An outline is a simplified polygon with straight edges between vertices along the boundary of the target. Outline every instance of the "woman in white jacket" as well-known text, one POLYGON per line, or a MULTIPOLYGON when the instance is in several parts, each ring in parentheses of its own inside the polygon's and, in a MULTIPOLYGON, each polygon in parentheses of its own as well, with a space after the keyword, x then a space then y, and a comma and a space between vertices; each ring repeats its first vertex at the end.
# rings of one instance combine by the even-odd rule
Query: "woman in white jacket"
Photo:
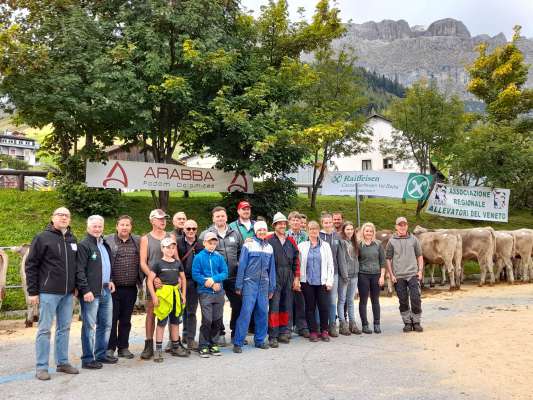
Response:
POLYGON ((319 238, 320 226, 316 221, 309 221, 308 226, 309 240, 298 244, 300 261, 300 277, 301 287, 305 300, 305 307, 307 323, 310 329, 310 342, 317 342, 319 339, 319 333, 322 341, 329 341, 328 324, 329 292, 333 286, 334 276, 334 268, 332 252, 329 244, 319 238), (315 311, 318 306, 320 321, 320 331, 315 316, 315 311))

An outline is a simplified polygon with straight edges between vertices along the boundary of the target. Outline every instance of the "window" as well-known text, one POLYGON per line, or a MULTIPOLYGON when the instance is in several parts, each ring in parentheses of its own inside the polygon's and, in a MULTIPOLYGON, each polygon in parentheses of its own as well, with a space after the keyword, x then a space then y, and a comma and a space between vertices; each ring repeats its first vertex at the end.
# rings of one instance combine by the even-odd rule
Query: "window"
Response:
POLYGON ((384 158, 383 161, 383 169, 393 169, 393 159, 391 158, 384 158))
POLYGON ((17 155, 16 158, 16 159, 20 160, 24 160, 24 156, 17 155))
POLYGON ((362 160, 362 170, 372 170, 372 160, 362 160))

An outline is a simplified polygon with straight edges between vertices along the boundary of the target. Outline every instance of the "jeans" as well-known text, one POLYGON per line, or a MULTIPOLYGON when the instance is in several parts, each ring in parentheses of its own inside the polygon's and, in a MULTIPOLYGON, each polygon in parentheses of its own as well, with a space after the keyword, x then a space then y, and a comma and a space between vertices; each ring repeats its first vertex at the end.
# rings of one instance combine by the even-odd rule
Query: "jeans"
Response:
POLYGON ((42 293, 39 296, 39 321, 36 339, 36 370, 48 369, 49 361, 51 328, 54 318, 56 318, 55 339, 55 359, 56 365, 69 364, 68 358, 69 336, 73 310, 73 298, 72 294, 61 295, 42 293))
POLYGON ((380 291, 379 282, 380 274, 368 274, 360 273, 358 281, 359 297, 359 312, 362 324, 363 325, 368 325, 367 312, 367 304, 369 295, 370 295, 373 315, 373 324, 380 324, 380 305, 379 301, 380 291))
POLYGON ((200 293, 199 298, 202 316, 199 339, 199 345, 200 349, 207 348, 217 343, 221 325, 222 326, 224 302, 224 291, 220 291, 214 294, 200 293))
POLYGON ((96 360, 104 359, 107 348, 111 330, 113 311, 112 297, 109 288, 104 288, 100 295, 95 296, 95 299, 91 302, 86 302, 81 299, 81 309, 83 322, 81 331, 82 353, 81 359, 83 364, 96 360))
POLYGON ((310 285, 306 283, 302 283, 301 286, 303 294, 305 298, 306 318, 311 333, 318 333, 326 331, 328 327, 327 320, 328 315, 329 295, 326 289, 325 285, 310 285), (315 314, 317 306, 320 318, 320 332, 319 327, 315 314))
POLYGON ((404 324, 420 323, 422 311, 421 304, 421 294, 420 283, 417 276, 414 276, 407 279, 398 279, 395 285, 396 292, 399 300, 399 308, 404 324))
POLYGON ((137 286, 121 286, 116 288, 115 292, 112 294, 113 304, 113 318, 110 336, 108 346, 108 350, 125 349, 129 348, 129 337, 131 329, 131 318, 137 297, 137 286))
POLYGON ((335 273, 334 278, 334 282, 332 287, 328 294, 329 296, 329 305, 328 312, 329 324, 330 326, 336 323, 337 311, 338 283, 339 285, 339 275, 335 273))
POLYGON ((357 291, 357 287, 358 277, 357 276, 350 278, 349 277, 347 283, 341 278, 339 279, 339 283, 338 294, 339 296, 337 308, 337 312, 340 321, 345 322, 345 318, 344 313, 345 304, 347 304, 348 316, 350 322, 355 322, 354 302, 354 298, 357 291))

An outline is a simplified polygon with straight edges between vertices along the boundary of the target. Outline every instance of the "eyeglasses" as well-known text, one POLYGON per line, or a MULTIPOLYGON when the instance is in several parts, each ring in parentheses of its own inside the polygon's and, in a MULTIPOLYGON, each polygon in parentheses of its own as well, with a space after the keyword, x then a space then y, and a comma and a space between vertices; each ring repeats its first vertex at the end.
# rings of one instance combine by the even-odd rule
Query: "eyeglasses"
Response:
POLYGON ((177 246, 175 244, 171 244, 167 246, 161 246, 167 248, 173 248, 177 246))
POLYGON ((69 218, 70 216, 70 214, 62 213, 55 213, 54 216, 63 217, 69 218))
POLYGON ((184 230, 189 231, 195 231, 198 229, 195 227, 187 227, 185 228, 184 229, 184 230))

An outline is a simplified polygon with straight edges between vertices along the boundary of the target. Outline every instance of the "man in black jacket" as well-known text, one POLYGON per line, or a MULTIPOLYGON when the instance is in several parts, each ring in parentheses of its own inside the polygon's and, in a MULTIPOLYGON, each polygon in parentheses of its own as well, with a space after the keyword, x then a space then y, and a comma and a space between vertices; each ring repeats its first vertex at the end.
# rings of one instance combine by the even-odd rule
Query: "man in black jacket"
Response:
POLYGON ((80 301, 83 323, 81 332, 82 352, 82 368, 91 369, 101 369, 103 363, 112 364, 117 362, 117 357, 106 355, 111 329, 113 309, 112 294, 115 290, 111 277, 112 263, 110 248, 103 238, 104 220, 101 216, 93 215, 87 219, 87 235, 79 244, 77 255, 77 266, 78 288, 83 297, 80 301))
POLYGON ((112 295, 113 303, 113 317, 107 353, 108 357, 113 357, 117 348, 117 356, 130 359, 135 356, 129 350, 129 337, 131 329, 131 318, 137 297, 137 285, 140 284, 140 266, 139 245, 140 239, 138 235, 132 234, 133 220, 129 215, 122 215, 117 220, 116 229, 116 233, 106 236, 105 241, 109 245, 111 252, 111 260, 112 266, 111 279, 115 286, 115 291, 112 295))
POLYGON ((55 210, 51 218, 51 222, 44 231, 35 236, 32 242, 25 266, 29 303, 39 305, 39 322, 36 340, 36 377, 40 380, 49 380, 50 376, 48 372, 50 345, 51 328, 54 318, 56 318, 55 341, 55 356, 57 367, 56 371, 71 374, 78 374, 78 370, 69 364, 68 357, 69 333, 73 310, 73 293, 75 288, 76 270, 76 254, 77 248, 76 239, 70 229, 70 213, 68 209, 62 207, 55 210))

